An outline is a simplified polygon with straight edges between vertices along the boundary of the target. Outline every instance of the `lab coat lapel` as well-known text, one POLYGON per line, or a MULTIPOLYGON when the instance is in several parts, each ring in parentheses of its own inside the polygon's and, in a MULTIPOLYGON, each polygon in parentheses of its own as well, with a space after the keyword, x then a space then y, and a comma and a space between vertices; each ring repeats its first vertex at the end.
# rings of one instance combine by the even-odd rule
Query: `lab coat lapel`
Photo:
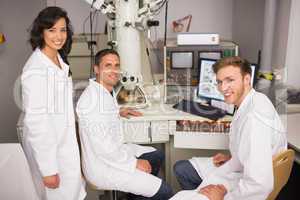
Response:
POLYGON ((69 66, 65 63, 64 62, 58 52, 58 59, 62 68, 61 70, 55 63, 51 61, 49 57, 44 54, 41 50, 37 48, 36 50, 35 50, 40 57, 40 59, 45 65, 45 66, 56 74, 56 73, 61 76, 66 76, 67 78, 69 70, 69 66))
POLYGON ((242 102, 236 113, 233 118, 230 129, 230 150, 232 154, 233 154, 237 153, 238 145, 239 147, 240 129, 240 125, 241 125, 243 120, 245 117, 251 103, 251 100, 256 90, 252 89, 250 91, 242 102))
POLYGON ((237 110, 236 114, 234 116, 232 121, 237 121, 240 117, 244 115, 245 112, 246 114, 246 110, 248 110, 249 105, 251 102, 252 96, 254 95, 255 91, 254 89, 251 89, 245 98, 242 102, 240 106, 237 110))
POLYGON ((117 114, 119 118, 119 107, 116 98, 114 97, 115 95, 113 91, 113 97, 111 94, 103 85, 99 83, 92 79, 90 79, 90 84, 96 89, 98 97, 98 105, 101 112, 105 112, 111 114, 117 114))

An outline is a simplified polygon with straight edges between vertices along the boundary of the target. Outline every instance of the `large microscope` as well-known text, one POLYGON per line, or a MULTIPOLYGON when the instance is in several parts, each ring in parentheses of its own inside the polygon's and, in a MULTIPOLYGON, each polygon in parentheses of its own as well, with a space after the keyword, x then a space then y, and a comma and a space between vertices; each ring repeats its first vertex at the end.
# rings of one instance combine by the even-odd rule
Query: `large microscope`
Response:
POLYGON ((145 91, 145 85, 153 84, 148 53, 146 49, 146 43, 147 33, 152 26, 158 26, 159 22, 153 19, 154 17, 163 6, 167 0, 85 0, 90 4, 92 8, 99 10, 107 17, 108 33, 108 40, 110 45, 117 50, 120 56, 121 70, 120 84, 116 89, 118 103, 122 106, 134 108, 144 108, 150 105, 149 96, 145 91))

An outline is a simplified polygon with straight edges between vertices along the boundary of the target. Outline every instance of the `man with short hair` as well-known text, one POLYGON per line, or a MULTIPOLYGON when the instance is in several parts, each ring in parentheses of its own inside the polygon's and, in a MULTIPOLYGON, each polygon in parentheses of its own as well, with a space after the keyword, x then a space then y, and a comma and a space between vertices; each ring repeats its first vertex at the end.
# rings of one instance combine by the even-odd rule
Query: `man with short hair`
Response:
POLYGON ((258 200, 265 200, 273 189, 273 175, 272 156, 282 151, 287 149, 287 145, 286 132, 282 124, 278 114, 270 101, 264 94, 257 92, 251 87, 251 70, 249 62, 239 57, 227 57, 218 61, 213 67, 216 77, 219 91, 224 95, 225 102, 236 106, 237 110, 232 120, 229 134, 230 140, 229 150, 231 155, 218 154, 212 158, 194 158, 186 162, 180 161, 175 165, 174 170, 181 185, 188 187, 194 187, 198 180, 199 186, 194 190, 187 190, 177 193, 171 200, 258 200))
POLYGON ((162 152, 154 149, 153 147, 146 147, 138 145, 124 143, 123 139, 122 124, 120 119, 120 115, 126 117, 129 115, 138 116, 142 113, 128 109, 119 109, 113 89, 119 80, 120 68, 120 60, 117 52, 110 49, 105 49, 96 53, 94 70, 96 75, 96 81, 90 80, 88 87, 85 89, 78 102, 77 107, 77 112, 79 119, 79 128, 82 151, 82 161, 83 171, 87 181, 101 189, 108 190, 116 190, 131 193, 130 199, 151 199, 155 200, 168 199, 172 196, 172 191, 169 185, 164 181, 157 177, 161 164, 164 160, 164 156, 162 152))

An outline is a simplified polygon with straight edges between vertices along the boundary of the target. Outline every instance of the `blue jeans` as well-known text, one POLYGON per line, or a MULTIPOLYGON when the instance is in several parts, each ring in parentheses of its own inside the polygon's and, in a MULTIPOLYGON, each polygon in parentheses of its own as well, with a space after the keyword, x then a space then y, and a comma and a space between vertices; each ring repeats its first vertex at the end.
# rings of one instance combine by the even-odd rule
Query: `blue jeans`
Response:
MULTIPOLYGON (((128 194, 127 197, 128 200, 166 200, 172 197, 173 193, 173 192, 170 186, 169 186, 163 179, 160 187, 156 194, 152 197, 149 198, 132 194, 128 194)), ((137 158, 140 159, 148 160, 150 164, 152 169, 151 174, 155 176, 157 176, 159 172, 161 166, 165 158, 163 151, 157 150, 156 151, 143 154, 139 157, 137 158)))
POLYGON ((190 161, 186 160, 181 160, 176 162, 173 168, 176 178, 183 190, 191 190, 195 189, 201 184, 202 180, 198 174, 196 170, 193 166, 190 161))

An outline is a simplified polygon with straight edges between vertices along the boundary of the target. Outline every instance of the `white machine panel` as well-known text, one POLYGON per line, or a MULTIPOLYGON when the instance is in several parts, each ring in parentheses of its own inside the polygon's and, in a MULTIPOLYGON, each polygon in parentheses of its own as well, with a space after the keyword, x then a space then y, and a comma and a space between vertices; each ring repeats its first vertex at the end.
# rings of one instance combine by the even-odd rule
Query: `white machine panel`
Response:
POLYGON ((177 37, 177 45, 218 45, 220 42, 219 34, 212 34, 194 33, 185 33, 183 34, 178 34, 177 37))

